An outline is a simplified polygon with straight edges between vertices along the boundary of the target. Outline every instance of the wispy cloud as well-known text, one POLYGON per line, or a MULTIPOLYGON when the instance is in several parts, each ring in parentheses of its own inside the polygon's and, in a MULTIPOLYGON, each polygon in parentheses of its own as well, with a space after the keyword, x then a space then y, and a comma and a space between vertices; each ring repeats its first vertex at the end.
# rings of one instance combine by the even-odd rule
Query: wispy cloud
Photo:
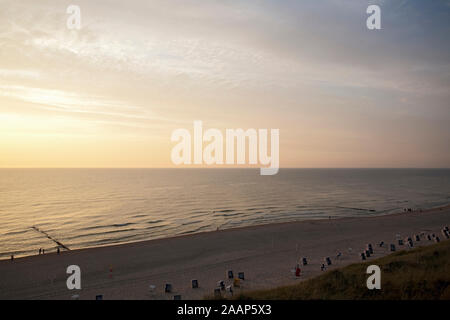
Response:
MULTIPOLYGON (((229 0, 187 0, 77 1, 82 13, 82 30, 72 31, 66 28, 66 8, 73 1, 31 0, 3 0, 0 15, 0 97, 0 112, 12 114, 25 113, 26 108, 20 109, 19 104, 48 112, 48 117, 62 115, 77 121, 81 119, 100 126, 108 126, 109 132, 124 132, 115 126, 152 132, 190 123, 193 119, 202 119, 214 124, 233 126, 252 121, 267 123, 276 119, 292 138, 301 135, 300 128, 292 123, 293 119, 304 121, 311 131, 322 123, 333 123, 326 131, 340 132, 353 130, 350 135, 357 135, 361 130, 361 122, 369 118, 376 119, 373 126, 366 134, 374 140, 395 142, 386 135, 402 135, 386 128, 389 117, 400 115, 428 128, 438 127, 443 120, 450 120, 448 109, 450 78, 450 67, 448 31, 450 27, 449 1, 418 1, 284 0, 229 0), (365 25, 367 4, 379 4, 382 9, 382 31, 368 31, 365 25)), ((449 131, 444 128, 429 138, 442 142, 448 140, 449 131)), ((324 145, 336 145, 335 137, 330 133, 324 145)), ((417 143, 416 152, 424 144, 417 143)), ((412 138, 419 135, 408 131, 412 138)))

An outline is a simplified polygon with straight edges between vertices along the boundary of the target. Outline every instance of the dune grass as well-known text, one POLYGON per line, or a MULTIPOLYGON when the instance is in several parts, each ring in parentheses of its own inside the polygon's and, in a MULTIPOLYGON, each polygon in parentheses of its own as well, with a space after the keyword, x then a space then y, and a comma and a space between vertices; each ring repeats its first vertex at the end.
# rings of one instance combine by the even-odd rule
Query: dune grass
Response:
POLYGON ((439 299, 450 300, 450 241, 445 241, 440 243, 407 251, 400 251, 385 257, 363 263, 353 264, 342 268, 329 271, 321 275, 294 285, 280 287, 273 289, 244 292, 234 298, 245 300, 259 299, 268 300, 330 300, 434 300, 439 299), (367 267, 373 264, 378 265, 381 270, 381 290, 367 290, 366 281, 370 275, 366 274, 367 267))

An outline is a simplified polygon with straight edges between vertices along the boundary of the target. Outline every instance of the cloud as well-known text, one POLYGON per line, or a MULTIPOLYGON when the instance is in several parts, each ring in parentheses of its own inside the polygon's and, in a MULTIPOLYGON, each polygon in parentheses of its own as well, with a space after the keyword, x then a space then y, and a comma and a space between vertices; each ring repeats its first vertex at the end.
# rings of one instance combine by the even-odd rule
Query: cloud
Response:
MULTIPOLYGON (((401 134, 386 129, 389 118, 400 116, 413 121, 417 126, 433 128, 450 119, 448 109, 450 78, 449 1, 433 1, 269 0, 162 0, 100 1, 78 0, 82 16, 82 30, 72 31, 66 28, 66 8, 73 1, 31 0, 3 0, 0 15, 0 83, 0 113, 29 112, 30 108, 47 112, 49 117, 62 114, 68 118, 109 126, 110 132, 121 132, 123 127, 147 130, 189 124, 196 119, 233 127, 245 121, 277 122, 288 127, 290 135, 295 136, 300 129, 291 123, 294 119, 314 123, 319 131, 326 129, 319 126, 328 123, 335 131, 351 131, 348 136, 357 135, 368 126, 367 138, 388 141, 385 132, 393 136, 401 134), (366 9, 369 4, 380 4, 382 12, 382 30, 372 31, 366 29, 366 9), (364 125, 370 118, 374 119, 370 126, 364 125)), ((439 135, 429 135, 441 142, 448 140, 449 130, 442 128, 439 135)))
MULTIPOLYGON (((376 2, 382 5, 383 30, 377 33, 368 31, 365 26, 367 1, 284 1, 282 5, 277 1, 220 1, 147 1, 96 3, 81 1, 83 28, 81 32, 75 33, 67 30, 64 23, 65 13, 63 4, 55 7, 50 0, 39 6, 33 5, 37 13, 26 19, 5 22, 15 26, 9 37, 19 39, 19 49, 11 51, 23 56, 23 49, 29 52, 22 58, 29 60, 42 58, 53 72, 66 69, 68 75, 78 76, 78 70, 94 70, 136 75, 149 78, 171 81, 182 75, 192 81, 207 86, 272 88, 304 85, 321 86, 322 82, 332 83, 336 86, 362 86, 377 89, 416 92, 423 75, 429 78, 429 90, 446 88, 448 83, 442 83, 443 73, 449 73, 448 57, 436 47, 437 42, 448 47, 448 41, 443 41, 444 32, 435 32, 449 26, 441 18, 441 29, 433 22, 429 27, 420 11, 429 7, 414 1, 403 2, 396 6, 382 1, 376 2), (421 41, 408 41, 415 36, 411 30, 421 29, 425 36, 421 41), (419 68, 410 72, 411 63, 419 68), (407 15, 402 13, 405 7, 410 11, 407 15), (422 72, 427 64, 433 66, 422 72), (347 76, 336 76, 336 72, 347 76)), ((12 4, 9 16, 15 17, 26 6, 12 4)), ((427 14, 441 16, 436 5, 427 14)))

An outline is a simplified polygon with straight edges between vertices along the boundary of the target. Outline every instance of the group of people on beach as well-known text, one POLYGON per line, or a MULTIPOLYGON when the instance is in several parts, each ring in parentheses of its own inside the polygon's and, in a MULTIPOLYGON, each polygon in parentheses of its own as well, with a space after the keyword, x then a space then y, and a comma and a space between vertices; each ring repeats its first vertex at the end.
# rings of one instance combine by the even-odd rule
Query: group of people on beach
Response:
MULTIPOLYGON (((39 253, 37 254, 42 255, 40 254, 45 254, 45 249, 43 248, 39 248, 39 253)), ((58 247, 57 247, 57 253, 59 256, 60 252, 60 248, 58 247)), ((14 255, 12 253, 11 257, 11 261, 15 260, 14 259, 14 255)))
MULTIPOLYGON (((39 248, 39 255, 44 254, 45 254, 45 249, 41 248, 39 248)), ((60 249, 61 248, 57 247, 57 254, 60 254, 60 249)))

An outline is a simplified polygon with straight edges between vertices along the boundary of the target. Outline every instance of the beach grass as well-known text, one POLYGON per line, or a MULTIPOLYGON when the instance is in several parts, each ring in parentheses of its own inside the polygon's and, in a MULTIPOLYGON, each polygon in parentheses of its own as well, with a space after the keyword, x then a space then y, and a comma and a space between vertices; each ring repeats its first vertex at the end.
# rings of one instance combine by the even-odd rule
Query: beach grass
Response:
POLYGON ((272 289, 244 292, 236 296, 235 299, 246 300, 260 299, 265 300, 436 300, 441 299, 450 301, 450 240, 433 245, 409 250, 400 251, 381 258, 363 263, 356 263, 339 269, 331 270, 319 276, 306 280, 294 285, 285 286, 272 289), (370 275, 366 273, 368 265, 378 265, 381 270, 381 289, 369 290, 365 283, 370 275))

